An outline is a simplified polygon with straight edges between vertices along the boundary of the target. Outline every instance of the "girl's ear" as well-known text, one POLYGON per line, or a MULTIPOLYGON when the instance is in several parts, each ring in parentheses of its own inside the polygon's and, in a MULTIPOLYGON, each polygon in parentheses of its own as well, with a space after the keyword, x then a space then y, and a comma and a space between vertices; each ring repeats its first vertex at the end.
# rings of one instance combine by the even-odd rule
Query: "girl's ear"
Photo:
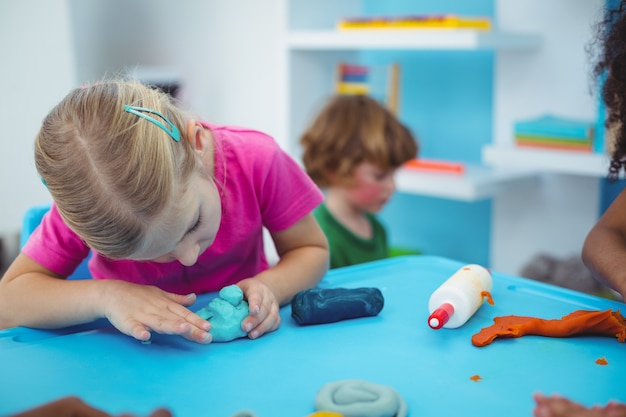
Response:
POLYGON ((204 127, 200 123, 200 122, 194 119, 190 119, 187 123, 187 139, 195 151, 200 155, 204 154, 205 150, 210 149, 210 136, 206 134, 204 127))

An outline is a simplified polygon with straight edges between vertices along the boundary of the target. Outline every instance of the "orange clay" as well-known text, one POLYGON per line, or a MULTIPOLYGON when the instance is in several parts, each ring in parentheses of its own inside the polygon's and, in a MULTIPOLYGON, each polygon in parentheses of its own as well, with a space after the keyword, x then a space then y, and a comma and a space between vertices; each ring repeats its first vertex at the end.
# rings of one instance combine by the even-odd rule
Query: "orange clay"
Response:
POLYGON ((596 360, 595 363, 599 365, 608 365, 608 362, 605 357, 603 357, 596 360))
POLYGON ((475 382, 477 382, 483 379, 478 375, 474 375, 469 378, 469 379, 475 382))
POLYGON ((478 347, 486 346, 499 337, 510 337, 515 338, 527 335, 535 335, 551 337, 567 337, 575 335, 596 335, 616 337, 622 343, 626 341, 626 319, 621 315, 619 309, 615 312, 610 309, 605 311, 597 311, 577 310, 559 319, 549 320, 531 317, 517 316, 512 316, 495 317, 493 325, 482 329, 476 334, 472 336, 472 344, 478 347))
POLYGON ((485 297, 487 298, 487 302, 491 305, 495 305, 495 304, 492 297, 491 293, 488 291, 482 291, 480 295, 482 296, 480 297, 485 297))

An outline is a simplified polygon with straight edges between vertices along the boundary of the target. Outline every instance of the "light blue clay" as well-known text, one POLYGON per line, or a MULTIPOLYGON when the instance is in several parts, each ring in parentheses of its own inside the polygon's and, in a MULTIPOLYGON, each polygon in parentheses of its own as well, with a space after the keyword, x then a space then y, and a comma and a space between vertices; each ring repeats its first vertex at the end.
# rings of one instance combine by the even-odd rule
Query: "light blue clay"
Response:
POLYGON ((195 313, 211 323, 211 334, 214 342, 226 342, 248 335, 241 327, 241 323, 249 313, 249 307, 247 302, 243 300, 243 294, 240 288, 234 284, 221 289, 218 297, 213 300, 206 306, 195 313))
POLYGON ((362 380, 354 380, 344 380, 328 383, 319 390, 314 401, 316 410, 335 411, 345 417, 406 417, 408 413, 408 407, 405 401, 393 387, 381 385, 362 380))

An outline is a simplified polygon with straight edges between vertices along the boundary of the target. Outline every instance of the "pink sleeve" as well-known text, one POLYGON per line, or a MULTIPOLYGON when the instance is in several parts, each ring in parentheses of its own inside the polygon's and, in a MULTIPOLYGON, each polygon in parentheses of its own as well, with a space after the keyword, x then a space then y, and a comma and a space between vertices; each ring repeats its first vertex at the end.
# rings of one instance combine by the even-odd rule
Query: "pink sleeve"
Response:
POLYGON ((264 159, 268 164, 263 184, 260 203, 264 224, 270 231, 279 231, 287 229, 308 214, 324 200, 323 194, 302 168, 285 152, 273 141, 274 147, 270 149, 273 153, 264 159))
POLYGON ((89 253, 89 248, 63 221, 55 205, 53 204, 50 211, 45 214, 40 225, 35 229, 22 250, 23 253, 46 268, 58 274, 65 276, 69 276, 89 253))

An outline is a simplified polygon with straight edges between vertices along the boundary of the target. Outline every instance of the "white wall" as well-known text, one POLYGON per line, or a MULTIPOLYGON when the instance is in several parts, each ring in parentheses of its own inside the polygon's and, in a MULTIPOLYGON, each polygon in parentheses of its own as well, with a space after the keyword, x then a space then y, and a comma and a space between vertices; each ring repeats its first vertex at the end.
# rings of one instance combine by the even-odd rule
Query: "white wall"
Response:
POLYGON ((171 69, 181 74, 186 88, 182 95, 187 107, 209 121, 252 127, 273 134, 279 130, 279 115, 276 102, 281 46, 283 2, 278 0, 231 0, 227 1, 167 0, 1 0, 0 5, 0 51, 2 58, 0 77, 3 81, 1 99, 0 124, 4 127, 0 136, 0 236, 18 234, 23 212, 30 206, 51 201, 37 176, 32 158, 32 142, 43 117, 71 88, 86 82, 93 82, 105 76, 120 75, 126 66, 158 66, 171 69))
POLYGON ((75 84, 75 67, 67 0, 1 0, 0 5, 0 78, 2 85, 0 96, 0 199, 0 235, 13 237, 20 231, 22 214, 29 206, 50 202, 50 197, 36 174, 32 155, 33 141, 43 118, 48 112, 75 84))
POLYGON ((279 115, 276 108, 277 63, 281 52, 282 18, 282 2, 277 0, 231 0, 227 1, 169 0, 71 0, 77 41, 78 75, 81 81, 94 81, 106 74, 118 74, 125 67, 137 65, 167 67, 182 75, 185 87, 182 99, 189 108, 209 121, 253 127, 275 135, 279 115))

